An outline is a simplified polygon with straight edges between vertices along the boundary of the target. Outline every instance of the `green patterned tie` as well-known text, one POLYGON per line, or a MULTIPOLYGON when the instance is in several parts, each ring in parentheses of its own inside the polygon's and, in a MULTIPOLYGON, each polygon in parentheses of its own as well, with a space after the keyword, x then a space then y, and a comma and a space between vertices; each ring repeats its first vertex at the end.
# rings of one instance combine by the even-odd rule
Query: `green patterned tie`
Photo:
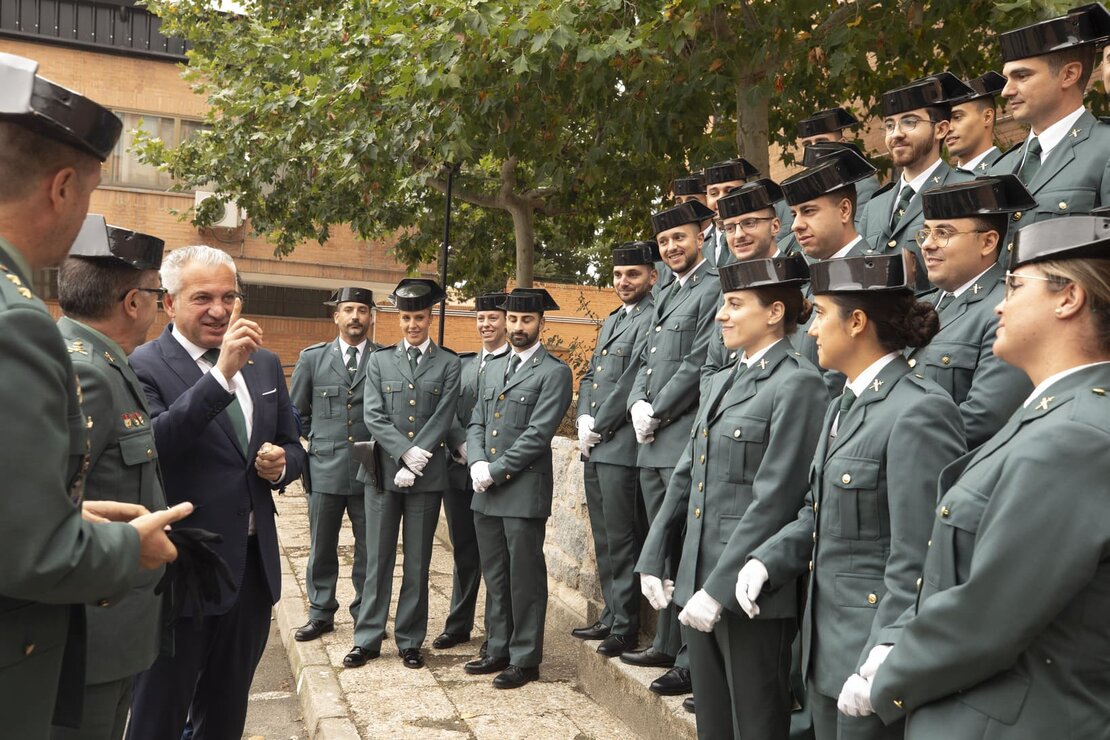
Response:
MULTIPOLYGON (((242 451, 246 455, 249 450, 249 440, 244 412, 237 396, 233 394, 232 401, 224 410, 235 432, 242 451)), ((217 348, 207 350, 201 357, 215 367, 221 351, 217 348)), ((225 379, 230 383, 232 378, 225 379)))
POLYGON ((356 371, 358 366, 357 355, 357 348, 353 346, 349 346, 346 353, 347 357, 346 367, 349 373, 353 375, 356 371))

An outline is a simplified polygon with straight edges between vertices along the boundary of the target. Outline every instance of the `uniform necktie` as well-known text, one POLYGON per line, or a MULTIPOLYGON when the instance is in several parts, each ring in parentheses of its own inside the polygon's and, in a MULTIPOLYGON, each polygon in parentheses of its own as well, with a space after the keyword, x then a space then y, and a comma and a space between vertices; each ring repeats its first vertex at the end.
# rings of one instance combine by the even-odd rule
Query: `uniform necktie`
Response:
POLYGON ((614 325, 614 329, 620 326, 627 316, 628 311, 622 306, 617 315, 614 325))
POLYGON ((671 287, 667 292, 660 303, 659 314, 662 315, 662 314, 671 300, 677 295, 681 288, 681 284, 676 277, 671 287))
POLYGON ((733 372, 731 372, 725 382, 710 411, 710 416, 714 415, 721 402, 733 386, 736 381, 750 366, 740 361, 733 372))
POLYGON ((943 311, 946 307, 952 303, 956 296, 950 292, 945 292, 937 304, 935 309, 938 314, 943 311))
POLYGON ((1019 177, 1023 184, 1028 187, 1030 183, 1038 171, 1041 165, 1041 159, 1042 147, 1037 137, 1033 137, 1029 141, 1026 147, 1025 158, 1019 173, 1019 177))
POLYGON ((505 378, 506 383, 511 379, 517 370, 521 362, 520 354, 513 353, 508 365, 508 367, 505 378))
POLYGON ((850 388, 846 387, 840 399, 840 414, 843 415, 847 413, 850 409, 857 397, 853 390, 850 388))
POLYGON ((347 357, 346 367, 349 373, 353 375, 357 369, 358 364, 357 357, 357 347, 349 346, 346 351, 347 357))
POLYGON ((908 185, 904 185, 899 194, 898 200, 892 213, 889 225, 889 232, 892 235, 900 222, 907 208, 915 193, 912 187, 908 185))
MULTIPOLYGON (((245 416, 236 394, 232 393, 232 402, 224 409, 235 432, 242 451, 247 454, 249 446, 245 416)), ((207 350, 201 357, 215 368, 221 351, 217 348, 207 350)), ((232 379, 228 378, 229 384, 232 379)))
POLYGON ((408 359, 411 371, 415 376, 418 364, 418 359, 422 353, 418 347, 409 347, 407 351, 408 359))

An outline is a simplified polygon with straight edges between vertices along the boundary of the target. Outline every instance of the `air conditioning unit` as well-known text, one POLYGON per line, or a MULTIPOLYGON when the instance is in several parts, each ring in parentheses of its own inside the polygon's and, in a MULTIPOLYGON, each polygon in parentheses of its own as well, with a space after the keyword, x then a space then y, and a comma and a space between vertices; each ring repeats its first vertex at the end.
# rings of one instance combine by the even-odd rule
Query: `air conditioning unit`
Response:
POLYGON ((198 190, 195 193, 195 207, 199 208, 203 202, 211 198, 222 199, 221 211, 210 226, 231 229, 237 228, 241 225, 246 214, 237 204, 226 197, 210 191, 198 190))

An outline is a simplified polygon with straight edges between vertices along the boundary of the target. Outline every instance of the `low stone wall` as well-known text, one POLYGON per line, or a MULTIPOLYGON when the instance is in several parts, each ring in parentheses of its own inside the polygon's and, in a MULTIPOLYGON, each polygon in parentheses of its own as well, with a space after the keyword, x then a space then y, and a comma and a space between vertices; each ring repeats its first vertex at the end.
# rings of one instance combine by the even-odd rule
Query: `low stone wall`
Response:
POLYGON ((545 550, 549 577, 581 595, 587 602, 588 619, 596 619, 602 608, 602 599, 598 581, 595 555, 583 485, 583 467, 578 450, 578 441, 556 436, 552 443, 554 482, 552 513, 547 523, 545 550))

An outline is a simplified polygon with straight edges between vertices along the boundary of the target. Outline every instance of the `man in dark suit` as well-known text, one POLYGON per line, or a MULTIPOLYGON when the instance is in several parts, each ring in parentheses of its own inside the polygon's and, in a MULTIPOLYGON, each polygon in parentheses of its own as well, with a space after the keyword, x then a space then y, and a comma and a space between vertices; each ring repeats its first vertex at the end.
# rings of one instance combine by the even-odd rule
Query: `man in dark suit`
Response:
POLYGON ((371 439, 363 419, 363 386, 367 357, 380 346, 366 338, 374 324, 374 304, 372 291, 359 287, 343 287, 326 304, 334 307, 333 320, 339 328, 338 338, 309 346, 303 350, 292 375, 290 398, 302 421, 302 434, 309 442, 305 481, 310 527, 310 549, 306 578, 310 606, 308 622, 293 635, 299 641, 313 640, 334 629, 333 619, 338 607, 336 588, 339 574, 338 541, 345 511, 350 520, 354 538, 354 562, 351 575, 356 595, 349 608, 354 620, 360 610, 366 567, 366 541, 364 484, 356 478, 359 466, 351 456, 351 443, 371 439))
POLYGON ((262 327, 240 316, 242 303, 232 258, 207 245, 175 249, 164 261, 160 272, 167 294, 163 304, 172 321, 159 338, 138 348, 130 360, 147 394, 168 500, 174 502, 191 495, 197 510, 184 522, 222 535, 214 549, 228 563, 236 585, 217 602, 206 604, 203 614, 190 613, 176 631, 174 657, 161 657, 137 679, 127 737, 137 740, 180 737, 188 717, 196 739, 240 737, 245 720, 248 691, 268 637, 271 607, 280 596, 280 570, 272 491, 299 477, 306 457, 299 440, 279 358, 262 347, 262 327))

